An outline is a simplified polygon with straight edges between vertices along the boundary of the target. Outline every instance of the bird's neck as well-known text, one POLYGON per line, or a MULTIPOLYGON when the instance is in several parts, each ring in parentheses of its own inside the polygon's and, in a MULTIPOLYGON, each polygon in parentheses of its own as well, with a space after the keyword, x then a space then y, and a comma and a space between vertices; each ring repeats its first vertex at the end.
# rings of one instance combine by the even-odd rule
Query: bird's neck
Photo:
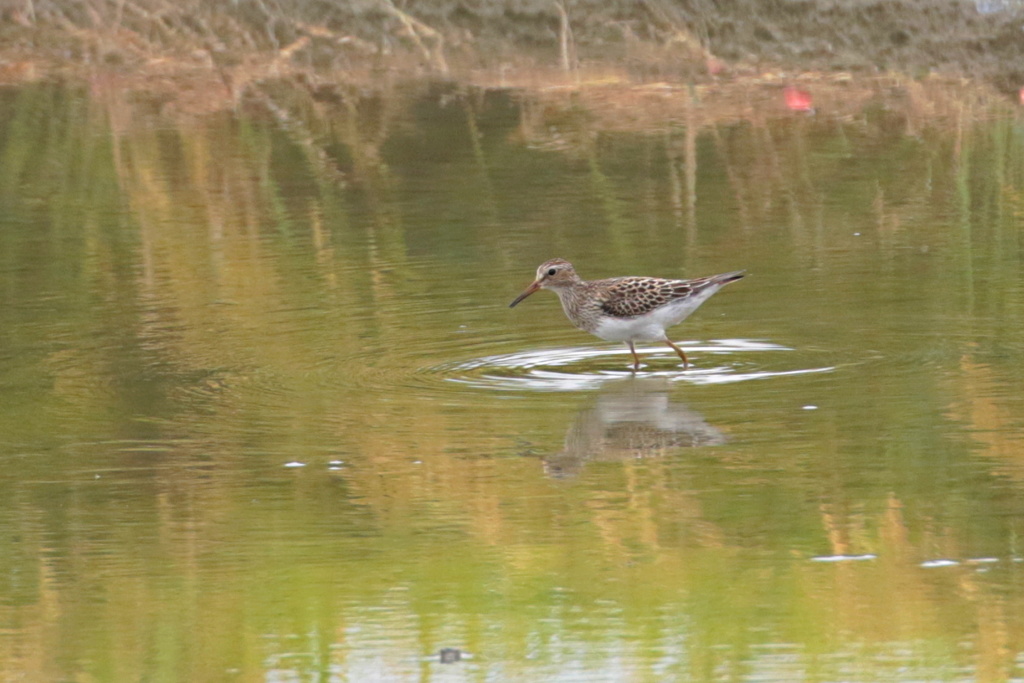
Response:
POLYGON ((558 295, 564 311, 569 318, 575 322, 582 312, 588 299, 585 295, 586 285, 584 281, 580 280, 575 282, 565 284, 555 288, 550 288, 558 295))

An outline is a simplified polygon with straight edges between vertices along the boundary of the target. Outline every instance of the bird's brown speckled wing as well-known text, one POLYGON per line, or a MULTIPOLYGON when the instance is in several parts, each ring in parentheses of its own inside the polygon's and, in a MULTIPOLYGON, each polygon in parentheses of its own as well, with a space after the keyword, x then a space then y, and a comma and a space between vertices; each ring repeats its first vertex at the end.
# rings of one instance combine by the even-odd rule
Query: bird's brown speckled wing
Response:
POLYGON ((689 281, 641 277, 626 277, 606 281, 607 287, 600 307, 605 313, 618 317, 631 317, 645 314, 674 300, 688 296, 694 291, 689 281))
POLYGON ((688 280, 676 280, 642 277, 625 277, 602 281, 605 296, 601 299, 600 307, 605 313, 619 317, 629 317, 642 315, 671 302, 688 298, 709 286, 723 284, 742 277, 742 272, 736 272, 688 280))

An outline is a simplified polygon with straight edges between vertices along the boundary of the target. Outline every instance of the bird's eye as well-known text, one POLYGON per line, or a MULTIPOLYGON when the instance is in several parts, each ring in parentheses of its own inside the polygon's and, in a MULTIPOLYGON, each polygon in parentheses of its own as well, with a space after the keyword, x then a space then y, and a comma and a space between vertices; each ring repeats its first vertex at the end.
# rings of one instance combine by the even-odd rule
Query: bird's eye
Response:
POLYGON ((556 274, 556 270, 555 268, 551 268, 547 271, 547 274, 548 276, 552 276, 556 274))

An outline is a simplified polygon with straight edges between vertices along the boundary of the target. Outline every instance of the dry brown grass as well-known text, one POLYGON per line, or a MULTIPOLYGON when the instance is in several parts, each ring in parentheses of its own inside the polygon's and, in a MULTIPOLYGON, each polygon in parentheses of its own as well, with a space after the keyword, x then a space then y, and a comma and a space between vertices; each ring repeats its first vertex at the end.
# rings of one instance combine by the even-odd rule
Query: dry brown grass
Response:
POLYGON ((256 104, 284 118, 292 105, 279 102, 281 91, 312 101, 343 100, 352 88, 394 95, 396 83, 444 80, 481 89, 516 89, 532 100, 535 116, 524 121, 522 135, 536 142, 558 146, 558 141, 546 140, 548 123, 570 112, 585 111, 589 129, 650 132, 681 124, 701 126, 732 120, 758 120, 787 113, 783 88, 796 85, 810 92, 817 112, 841 117, 854 115, 870 102, 907 112, 912 117, 957 117, 963 109, 979 112, 1007 103, 1007 97, 985 82, 935 75, 913 78, 899 73, 871 74, 814 70, 787 71, 740 61, 728 63, 714 55, 700 29, 662 11, 645 17, 652 29, 640 40, 630 28, 623 60, 588 58, 576 43, 572 2, 552 4, 554 50, 517 48, 511 44, 486 44, 449 27, 435 27, 390 0, 383 0, 359 22, 311 16, 308 5, 262 2, 230 4, 193 0, 174 4, 163 0, 86 0, 63 2, 28 0, 7 6, 0 34, 0 83, 21 83, 57 77, 88 83, 93 93, 135 93, 150 111, 155 101, 162 115, 194 117, 256 104))

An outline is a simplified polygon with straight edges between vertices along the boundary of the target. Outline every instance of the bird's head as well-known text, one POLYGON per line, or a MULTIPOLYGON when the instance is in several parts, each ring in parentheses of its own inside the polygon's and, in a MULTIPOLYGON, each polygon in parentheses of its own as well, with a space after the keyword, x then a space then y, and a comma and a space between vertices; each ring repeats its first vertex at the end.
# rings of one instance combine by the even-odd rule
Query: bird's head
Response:
POLYGON ((561 287, 567 287, 579 283, 580 279, 571 263, 563 259, 557 258, 546 261, 538 267, 535 280, 510 304, 510 308, 515 306, 531 294, 540 289, 557 289, 561 287))

